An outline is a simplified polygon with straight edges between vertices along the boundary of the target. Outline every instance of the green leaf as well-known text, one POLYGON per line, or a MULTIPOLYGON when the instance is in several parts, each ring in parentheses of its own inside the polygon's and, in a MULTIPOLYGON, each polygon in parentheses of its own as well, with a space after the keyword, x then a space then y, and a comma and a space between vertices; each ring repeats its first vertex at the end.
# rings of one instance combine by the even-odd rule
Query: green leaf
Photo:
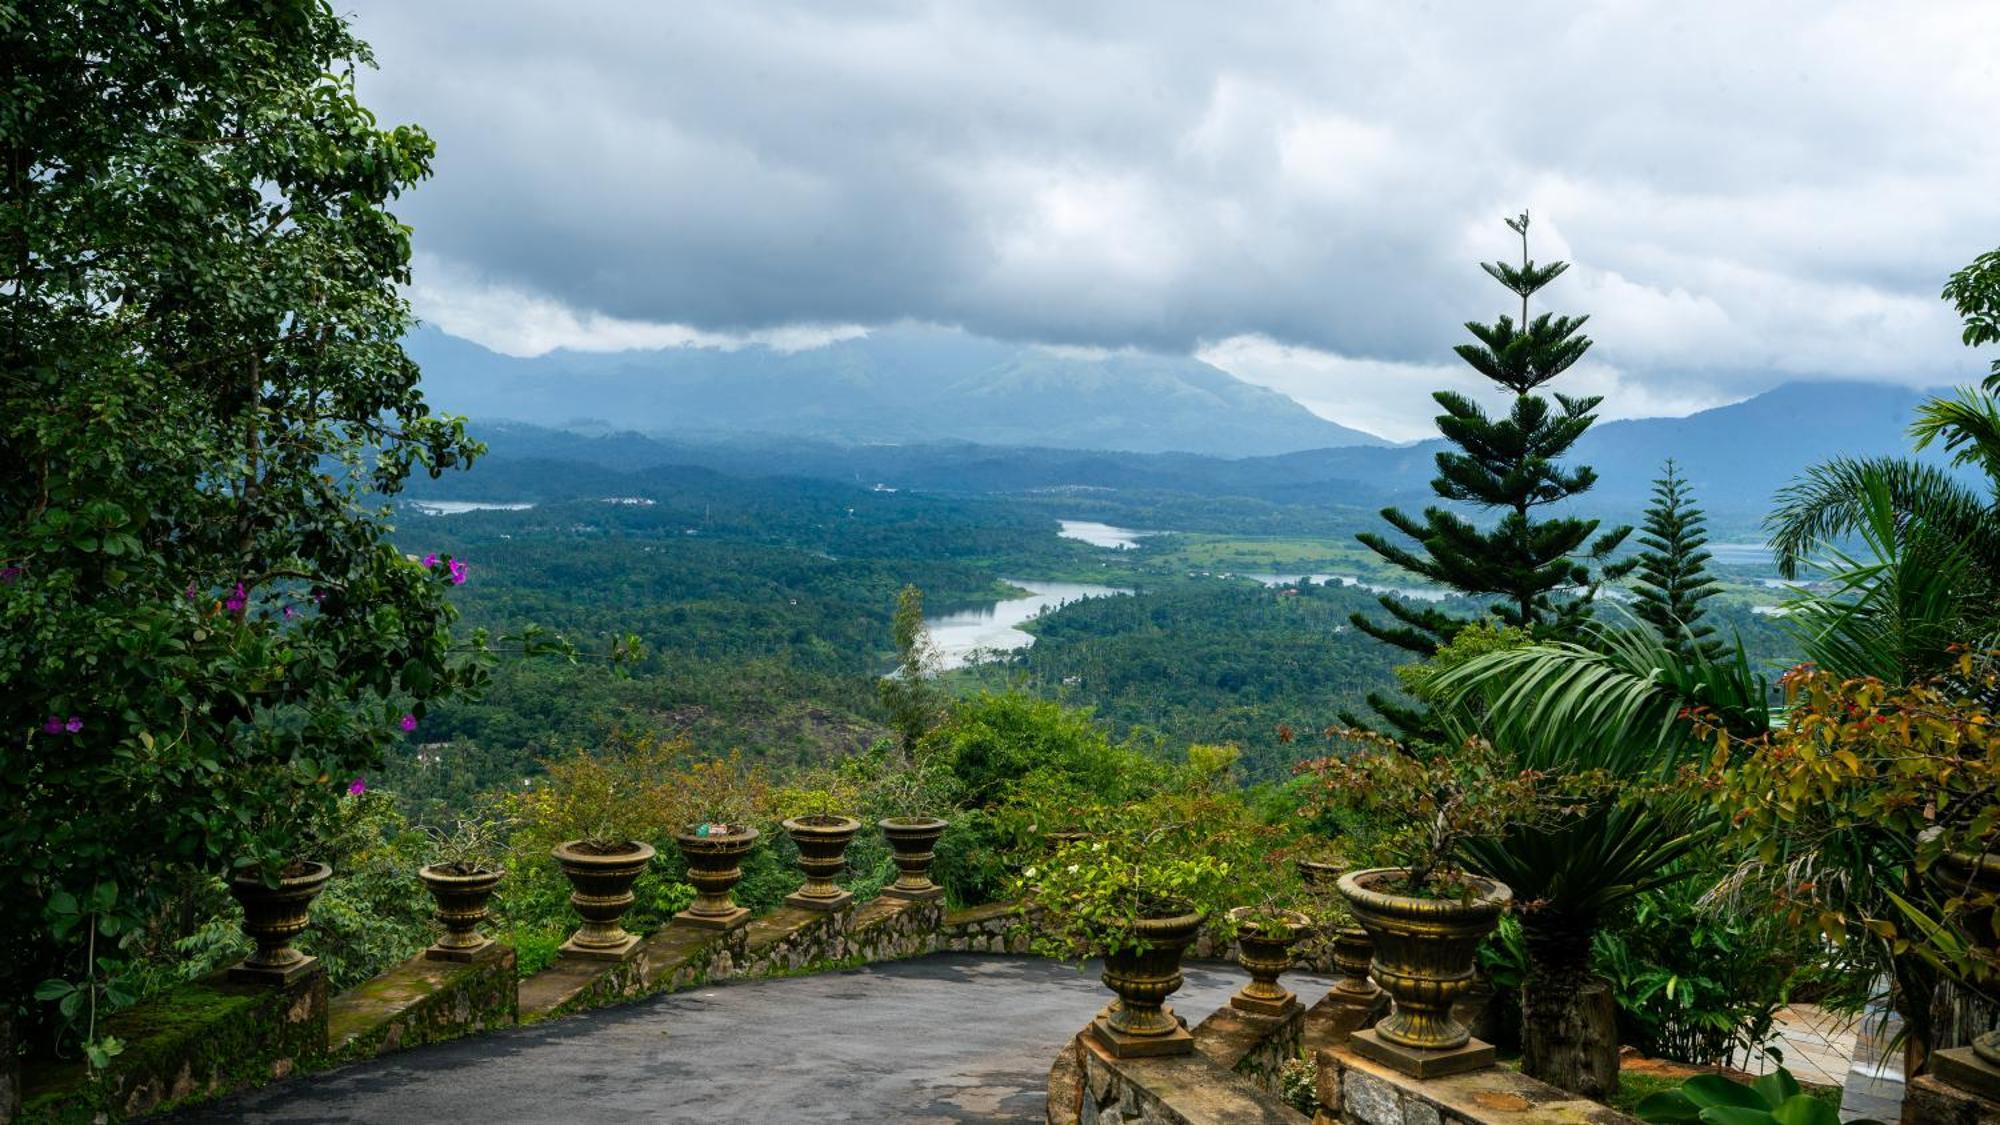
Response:
POLYGON ((1769 1106, 1778 1106, 1801 1093, 1799 1085, 1785 1068, 1781 1067, 1756 1079, 1752 1084, 1752 1089, 1761 1095, 1769 1106))
POLYGON ((1640 1120, 1670 1125, 1687 1125, 1701 1121, 1701 1110, 1678 1090, 1668 1090, 1654 1093, 1645 1098, 1636 1107, 1635 1111, 1640 1120))
POLYGON ((52 979, 44 981, 35 988, 34 998, 41 1001, 55 1000, 65 996, 75 991, 77 987, 70 982, 57 979, 52 979))
POLYGON ((1771 1120, 1777 1125, 1841 1125, 1839 1112, 1826 1103, 1808 1094, 1794 1094, 1782 1102, 1771 1114, 1771 1120))
POLYGON ((1708 1125, 1773 1125, 1770 1111, 1765 1107, 1716 1106, 1703 1109, 1700 1120, 1708 1125))
POLYGON ((1705 1109, 1713 1107, 1732 1107, 1765 1110, 1770 1109, 1770 1103, 1750 1087, 1716 1075, 1700 1075, 1685 1081, 1679 1089, 1694 1104, 1705 1109))

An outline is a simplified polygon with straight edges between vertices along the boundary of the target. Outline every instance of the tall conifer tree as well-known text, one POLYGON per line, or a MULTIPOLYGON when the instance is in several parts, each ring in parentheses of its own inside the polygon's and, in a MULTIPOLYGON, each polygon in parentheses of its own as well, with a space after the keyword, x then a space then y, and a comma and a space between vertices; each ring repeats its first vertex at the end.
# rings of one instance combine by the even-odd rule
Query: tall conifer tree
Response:
MULTIPOLYGON (((1593 422, 1601 397, 1554 394, 1554 404, 1535 391, 1574 365, 1592 345, 1581 331, 1588 318, 1540 314, 1530 319, 1530 298, 1568 269, 1567 262, 1534 263, 1528 256, 1529 215, 1505 220, 1522 241, 1521 264, 1481 263, 1483 269, 1520 300, 1520 319, 1503 314, 1494 324, 1466 323, 1475 341, 1453 349, 1470 367, 1515 396, 1507 415, 1492 418, 1466 395, 1444 390, 1432 395, 1444 412, 1435 419, 1442 435, 1457 447, 1436 454, 1435 495, 1498 516, 1484 525, 1437 504, 1427 508, 1420 519, 1393 507, 1381 511, 1383 518, 1415 543, 1405 547, 1372 532, 1357 537, 1384 559, 1439 586, 1464 594, 1492 598, 1492 614, 1543 639, 1573 636, 1588 613, 1598 583, 1628 573, 1636 560, 1611 565, 1607 560, 1632 529, 1624 525, 1598 535, 1599 520, 1570 516, 1536 517, 1536 510, 1587 492, 1597 478, 1589 466, 1564 467, 1557 462, 1593 422)), ((1387 595, 1380 602, 1393 620, 1384 623, 1357 613, 1351 620, 1364 633, 1429 658, 1468 621, 1387 595)), ((1386 701, 1371 698, 1371 704, 1399 727, 1418 717, 1386 701)))
POLYGON ((1664 465, 1663 475, 1654 482, 1653 499, 1644 515, 1639 542, 1645 549, 1638 558, 1635 614, 1653 627, 1668 648, 1684 656, 1719 659, 1726 647, 1715 638, 1716 627, 1703 623, 1703 602, 1721 589, 1705 568, 1712 555, 1706 549, 1705 513, 1695 504, 1686 480, 1678 475, 1676 463, 1670 458, 1664 465))

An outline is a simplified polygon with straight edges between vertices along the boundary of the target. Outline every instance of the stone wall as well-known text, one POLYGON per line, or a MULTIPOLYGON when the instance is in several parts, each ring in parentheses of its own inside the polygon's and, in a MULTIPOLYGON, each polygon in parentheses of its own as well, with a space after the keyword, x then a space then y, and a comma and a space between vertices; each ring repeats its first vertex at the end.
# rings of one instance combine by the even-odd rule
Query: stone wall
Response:
POLYGON ((310 972, 281 987, 228 980, 226 972, 177 986, 106 1019, 99 1030, 127 1045, 94 1080, 80 1061, 28 1075, 22 1120, 81 1122, 124 1119, 166 1109, 187 1101, 210 1098, 286 1076, 325 1052, 328 1030, 327 982, 323 972, 310 972))
POLYGON ((472 963, 430 960, 423 953, 331 1001, 328 1022, 328 1055, 335 1061, 349 1061, 516 1024, 518 1017, 517 959, 513 948, 495 943, 472 963))
POLYGON ((1495 1067, 1463 1074, 1419 1080, 1407 1077, 1337 1046, 1321 1050, 1316 1057, 1319 1110, 1315 1125, 1598 1125, 1638 1125, 1637 1119, 1504 1068, 1495 1067))
POLYGON ((1088 1029, 1070 1042, 1052 1070, 1046 1119, 1049 1125, 1309 1125, 1307 1119, 1272 1093, 1238 1078, 1203 1052, 1155 1058, 1111 1058, 1088 1029))
POLYGON ((986 953, 1026 954, 1030 952, 1032 919, 1025 916, 1015 904, 1001 903, 945 913, 935 948, 942 951, 986 953))

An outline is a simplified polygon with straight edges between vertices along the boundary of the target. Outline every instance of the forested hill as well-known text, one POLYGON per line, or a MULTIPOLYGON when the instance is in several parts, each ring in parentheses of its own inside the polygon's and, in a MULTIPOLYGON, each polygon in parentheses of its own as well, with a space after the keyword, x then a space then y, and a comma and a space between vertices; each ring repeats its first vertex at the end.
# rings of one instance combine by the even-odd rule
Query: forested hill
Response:
MULTIPOLYGON (((508 423, 475 426, 494 456, 475 473, 420 485, 419 495, 547 499, 632 487, 627 473, 670 465, 699 465, 734 475, 807 477, 860 485, 962 492, 1011 492, 1052 489, 1255 499, 1274 504, 1371 510, 1427 497, 1437 444, 1319 449, 1257 458, 1227 459, 1180 453, 1125 453, 932 442, 897 445, 860 445, 808 440, 655 438, 629 432, 589 434, 508 423), (549 462, 569 463, 563 472, 551 472, 549 462)), ((1784 386, 1749 400, 1682 418, 1601 423, 1579 442, 1574 460, 1593 465, 1600 475, 1589 506, 1622 517, 1640 510, 1663 459, 1675 456, 1707 508, 1720 519, 1753 520, 1768 509, 1771 495, 1807 466, 1831 457, 1907 454, 1906 426, 1921 393, 1906 388, 1860 383, 1803 383, 1784 386)))
POLYGON ((1130 352, 1081 352, 1002 343, 951 330, 904 326, 807 350, 675 348, 599 354, 558 351, 535 358, 509 358, 430 328, 409 337, 406 347, 423 367, 426 392, 433 407, 483 420, 525 420, 570 427, 615 425, 646 432, 827 438, 855 442, 969 441, 988 444, 1152 452, 1182 450, 1232 457, 1381 442, 1380 438, 1327 421, 1278 392, 1242 381, 1192 357, 1130 352))

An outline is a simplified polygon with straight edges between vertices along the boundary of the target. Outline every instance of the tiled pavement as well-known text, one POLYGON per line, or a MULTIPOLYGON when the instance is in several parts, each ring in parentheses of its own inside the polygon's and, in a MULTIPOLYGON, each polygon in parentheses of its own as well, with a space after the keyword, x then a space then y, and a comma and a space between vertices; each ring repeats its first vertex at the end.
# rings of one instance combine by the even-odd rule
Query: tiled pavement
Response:
MULTIPOLYGON (((1873 1011, 1861 1017, 1838 1015, 1813 1005, 1792 1005, 1777 1015, 1773 1046, 1781 1053, 1783 1065, 1800 1081, 1843 1088, 1842 1119, 1869 1118, 1893 1122, 1899 1117, 1903 1086, 1900 1051, 1889 1047, 1901 1022, 1891 1013, 1873 1011)), ((1775 1068, 1781 1060, 1761 1055, 1744 1066, 1749 1073, 1760 1074, 1775 1068)))

